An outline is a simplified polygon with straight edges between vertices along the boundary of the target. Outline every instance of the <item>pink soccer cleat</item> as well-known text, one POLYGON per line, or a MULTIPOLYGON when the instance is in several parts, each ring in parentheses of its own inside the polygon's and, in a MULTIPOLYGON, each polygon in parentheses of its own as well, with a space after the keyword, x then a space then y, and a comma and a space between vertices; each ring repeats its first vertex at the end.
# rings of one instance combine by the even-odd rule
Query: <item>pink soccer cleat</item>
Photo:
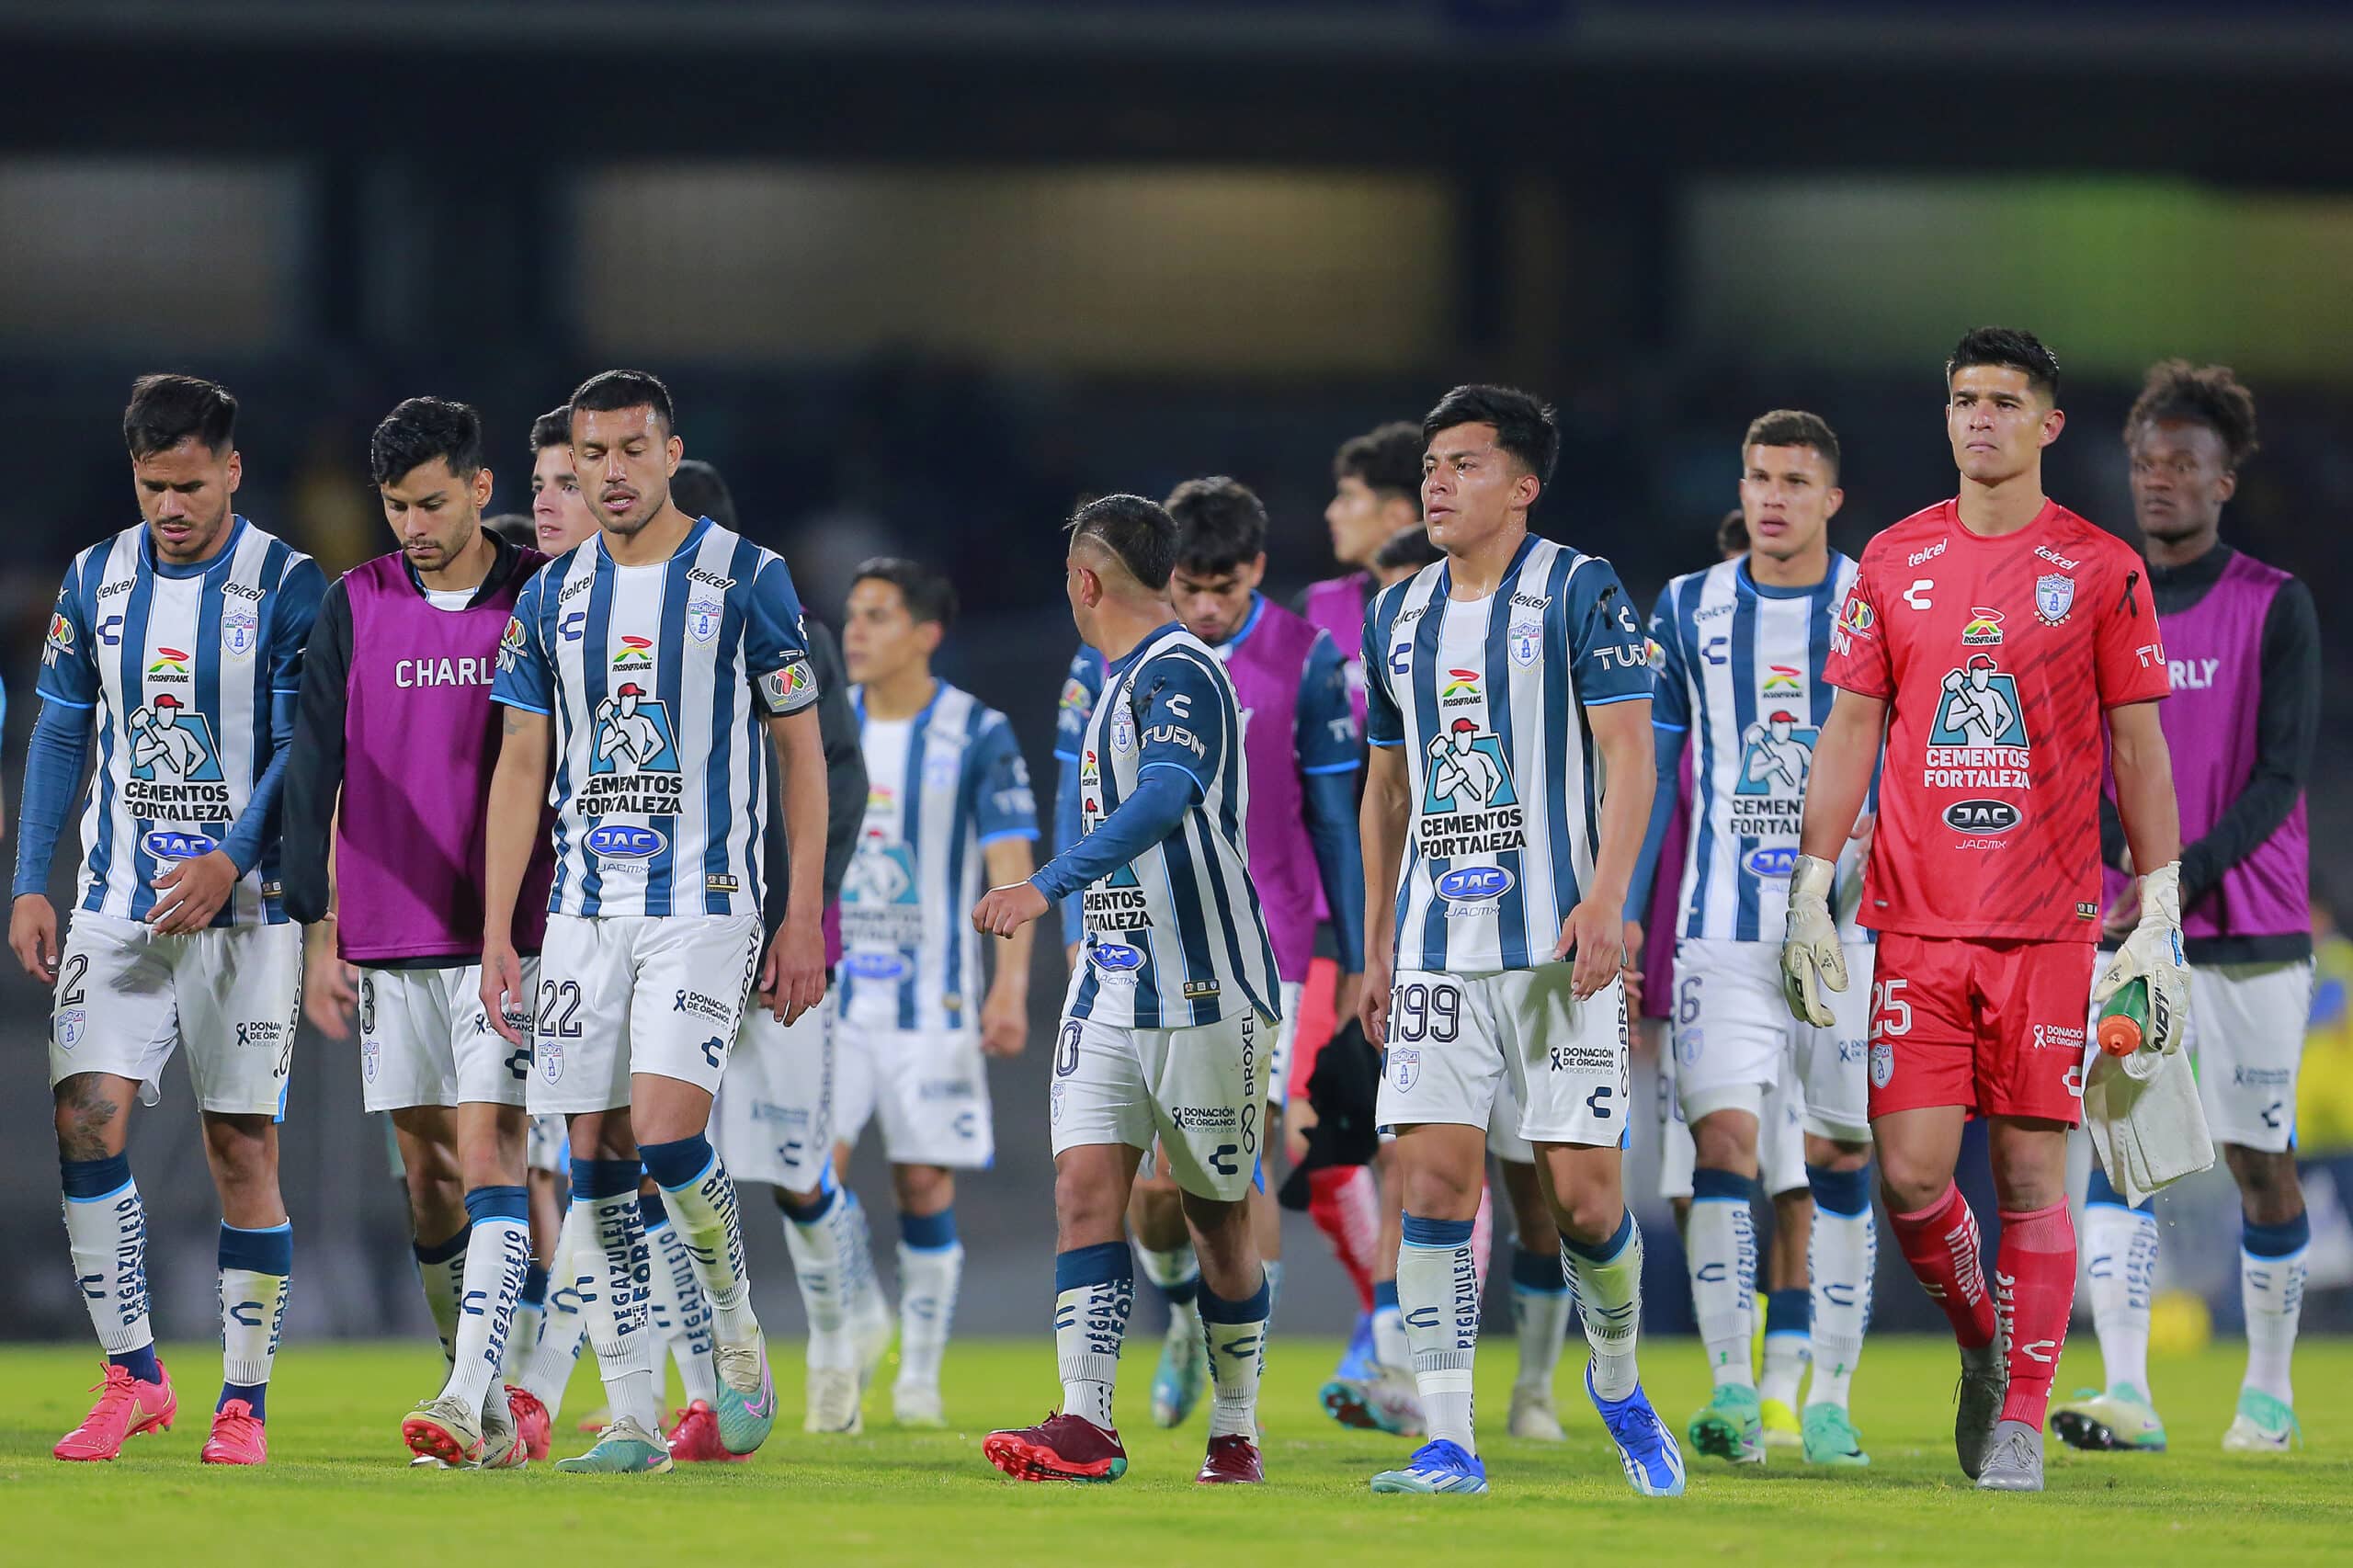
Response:
POLYGON ((210 1435, 199 1453, 200 1461, 207 1464, 258 1466, 267 1462, 267 1448, 263 1419, 254 1416, 249 1402, 233 1398, 214 1413, 210 1435))
POLYGON ((709 1403, 697 1399, 678 1413, 665 1442, 672 1459, 679 1463, 707 1461, 742 1462, 751 1456, 729 1451, 721 1440, 716 1412, 709 1403))
POLYGON ((544 1403, 536 1394, 510 1383, 506 1389, 510 1406, 527 1457, 535 1460, 546 1460, 551 1451, 551 1418, 544 1403))
POLYGON ((159 1379, 154 1381, 136 1381, 126 1368, 111 1362, 105 1363, 102 1383, 93 1388, 100 1396, 84 1421, 52 1448, 53 1457, 63 1461, 111 1460, 119 1456, 127 1438, 151 1431, 169 1431, 176 1415, 176 1397, 159 1359, 159 1379))

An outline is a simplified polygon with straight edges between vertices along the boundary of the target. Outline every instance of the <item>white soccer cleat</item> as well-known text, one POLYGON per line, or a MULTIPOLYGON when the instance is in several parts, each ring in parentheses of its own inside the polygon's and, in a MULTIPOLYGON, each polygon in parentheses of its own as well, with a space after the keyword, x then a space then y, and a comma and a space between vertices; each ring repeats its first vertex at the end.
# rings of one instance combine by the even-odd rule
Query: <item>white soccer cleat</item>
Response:
POLYGON ((1552 1443, 1565 1442, 1565 1435, 1558 1418, 1550 1389, 1514 1387, 1507 1426, 1508 1435, 1515 1438, 1552 1443))
POLYGON ((853 1436, 862 1432, 861 1379, 857 1369, 837 1368, 812 1369, 808 1372, 804 1432, 853 1436))
POLYGON ((2274 1396, 2253 1390, 2242 1390, 2233 1422, 2221 1441, 2225 1452, 2249 1454, 2277 1454, 2289 1452, 2301 1434, 2300 1425, 2290 1406, 2274 1396))
POLYGON ((896 1424, 903 1427, 927 1429, 942 1429, 948 1426, 941 1392, 938 1385, 903 1381, 895 1384, 892 1391, 893 1414, 896 1424))

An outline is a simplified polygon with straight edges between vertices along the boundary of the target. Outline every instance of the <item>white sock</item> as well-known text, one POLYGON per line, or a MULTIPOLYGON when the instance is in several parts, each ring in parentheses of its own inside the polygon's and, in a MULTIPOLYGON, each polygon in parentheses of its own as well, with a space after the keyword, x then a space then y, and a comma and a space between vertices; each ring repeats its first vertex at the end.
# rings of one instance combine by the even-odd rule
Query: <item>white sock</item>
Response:
POLYGON ((1256 1403, 1262 1374, 1267 1333, 1272 1312, 1272 1282, 1265 1280, 1254 1297, 1242 1301, 1227 1301, 1204 1290, 1200 1301, 1212 1387, 1210 1437, 1242 1436, 1256 1440, 1256 1403))
POLYGON ((1063 1389, 1063 1410, 1108 1430, 1114 1428, 1113 1400, 1119 1353, 1133 1302, 1132 1263, 1125 1243, 1106 1243, 1056 1255, 1057 1294, 1054 1319, 1058 1368, 1063 1389))
POLYGON ((541 1334, 517 1384, 541 1402, 552 1421, 559 1413, 583 1343, 585 1326, 584 1307, 602 1265, 596 1249, 579 1244, 585 1228, 578 1205, 568 1206, 556 1245, 541 1334))
POLYGON ((1511 1298, 1519 1361, 1515 1389, 1551 1392, 1573 1307, 1558 1248, 1538 1253, 1516 1247, 1513 1260, 1511 1298))
POLYGON ((1279 1308, 1281 1298, 1284 1266, 1280 1258, 1262 1259, 1262 1267, 1266 1278, 1269 1297, 1268 1311, 1270 1320, 1275 1310, 1279 1308))
MULTIPOLYGON (((1641 1232, 1629 1210, 1616 1236, 1597 1249, 1582 1249, 1563 1239, 1564 1266, 1574 1292, 1592 1356, 1591 1371, 1594 1392, 1603 1400, 1623 1400, 1638 1385, 1637 1349, 1639 1335, 1643 1246, 1641 1232), (1588 1250, 1601 1253, 1598 1258, 1587 1256, 1588 1250)), ((1700 1205, 1693 1205, 1695 1220, 1700 1205)))
POLYGON ((1778 1402, 1794 1410, 1806 1368, 1813 1353, 1810 1334, 1802 1331, 1777 1331, 1768 1326, 1764 1339, 1761 1366, 1756 1385, 1760 1402, 1778 1402))
POLYGON ((2086 1292, 2103 1364, 2104 1387, 2112 1390, 2129 1387, 2145 1400, 2151 1393, 2147 1365, 2154 1268, 2159 1244, 2159 1229, 2153 1214, 2112 1203, 2090 1202, 2084 1207, 2083 1248, 2086 1292))
POLYGON ((828 1188, 820 1197, 821 1207, 803 1217, 785 1209, 785 1235, 810 1330, 806 1361, 812 1371, 856 1369, 859 1358, 848 1330, 848 1256, 858 1218, 846 1190, 828 1188))
POLYGON ((1694 1193, 1685 1236, 1695 1316, 1715 1387, 1754 1388, 1750 1358, 1754 1325, 1756 1253, 1748 1179, 1730 1171, 1702 1167, 1694 1172, 1694 1193))
POLYGON ((841 1233, 845 1274, 844 1297, 847 1320, 854 1336, 866 1326, 888 1323, 891 1312, 874 1262, 870 1218, 856 1192, 845 1187, 840 1194, 844 1208, 841 1233))
POLYGON ((644 1199, 640 1198, 653 1258, 649 1305, 654 1325, 678 1368, 684 1399, 689 1405, 698 1400, 716 1405, 717 1374, 713 1358, 712 1315, 697 1279, 694 1260, 685 1241, 665 1215, 658 1223, 643 1212, 644 1199))
POLYGON ((471 1233, 470 1225, 444 1242, 430 1245, 417 1244, 415 1254, 424 1296, 444 1354, 446 1366, 454 1366, 460 1300, 464 1290, 464 1272, 471 1233))
POLYGON ((2248 1343, 2248 1361, 2242 1389, 2264 1392, 2292 1407, 2291 1359, 2301 1317, 2309 1249, 2309 1221, 2300 1214, 2297 1223, 2304 1226, 2305 1244, 2283 1256, 2260 1256, 2242 1249, 2241 1268, 2242 1297, 2248 1343))
POLYGON ((1410 1371, 1411 1353, 1397 1295, 1396 1281, 1392 1279, 1375 1282, 1375 1304, 1372 1316, 1373 1357, 1378 1365, 1392 1374, 1410 1371))
POLYGON ((124 1157, 71 1164, 71 1172, 88 1175, 77 1184, 87 1196, 67 1195, 63 1207, 74 1274, 101 1347, 110 1354, 128 1354, 153 1343, 145 1264, 146 1224, 143 1202, 124 1157))
MULTIPOLYGON (((685 1184, 662 1187, 665 1202, 676 1229, 689 1251, 696 1274, 712 1314, 714 1337, 721 1346, 749 1346, 759 1338, 759 1324, 751 1304, 736 1190, 717 1153, 711 1152, 698 1175, 685 1184)), ((708 1142, 699 1137, 690 1141, 707 1150, 708 1142)))
POLYGON ((584 1231, 581 1245, 594 1267, 593 1275, 584 1275, 584 1321, 614 1420, 631 1416, 649 1432, 658 1432, 660 1389, 656 1375, 656 1342, 648 1308, 652 1262, 638 1200, 635 1161, 575 1162, 575 1165, 626 1166, 627 1176, 615 1172, 605 1181, 575 1182, 574 1204, 584 1231), (585 1190, 598 1187, 620 1188, 593 1197, 585 1190))
POLYGON ((443 1394, 459 1399, 469 1411, 481 1412, 495 1384, 524 1273, 529 1263, 529 1237, 524 1187, 515 1187, 475 1188, 467 1195, 472 1229, 466 1255, 453 1364, 443 1394))
POLYGON ((1189 1243, 1166 1251, 1149 1248, 1138 1242, 1134 1250, 1143 1276, 1162 1293, 1169 1312, 1168 1332, 1171 1337, 1201 1332, 1198 1298, 1201 1288, 1197 1256, 1189 1243))
POLYGON ((219 1276, 222 1331, 224 1391, 263 1387, 269 1381, 290 1283, 290 1223, 283 1223, 256 1230, 222 1225, 219 1276))
POLYGON ((1475 1455, 1473 1376, 1481 1309, 1478 1271, 1473 1258, 1472 1221, 1428 1220, 1410 1213, 1404 1214, 1396 1284, 1410 1351, 1410 1363, 1422 1401, 1430 1441, 1449 1440, 1475 1455))
POLYGON ((915 1246, 903 1241, 898 1249, 900 1289, 900 1363, 896 1381, 902 1385, 936 1386, 950 1333, 965 1254, 960 1240, 938 1246, 915 1246))
MULTIPOLYGON (((500 1378, 505 1382, 519 1382, 522 1373, 538 1344, 546 1312, 544 1292, 539 1301, 533 1301, 518 1294, 513 1322, 507 1337, 500 1378)), ((527 1290, 529 1277, 527 1271, 527 1290)))
POLYGON ((1848 1407, 1851 1383, 1870 1315, 1877 1246, 1877 1228, 1865 1198, 1859 1213, 1846 1214, 1828 1209, 1817 1198, 1809 1245, 1811 1377, 1806 1402, 1848 1407))

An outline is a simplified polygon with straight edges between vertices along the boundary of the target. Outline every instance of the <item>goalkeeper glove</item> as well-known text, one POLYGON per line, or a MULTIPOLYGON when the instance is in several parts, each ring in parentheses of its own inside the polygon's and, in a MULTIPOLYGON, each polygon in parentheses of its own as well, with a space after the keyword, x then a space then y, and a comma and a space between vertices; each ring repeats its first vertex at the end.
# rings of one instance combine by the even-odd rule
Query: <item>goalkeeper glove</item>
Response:
POLYGON ((2178 1051, 2185 1041, 2190 977, 2182 945, 2179 906, 2179 865, 2178 860, 2145 874, 2140 881, 2141 919, 2094 988, 2091 1000, 2099 1008, 2132 980, 2146 981, 2149 1008, 2149 1036, 2143 1048, 2168 1055, 2178 1051))
POLYGON ((1836 863, 1816 857, 1801 855, 1792 872, 1781 961, 1785 997, 1795 1019, 1821 1028, 1832 1027, 1835 1020, 1822 990, 1844 994, 1849 984, 1845 955, 1827 902, 1836 881, 1836 863))

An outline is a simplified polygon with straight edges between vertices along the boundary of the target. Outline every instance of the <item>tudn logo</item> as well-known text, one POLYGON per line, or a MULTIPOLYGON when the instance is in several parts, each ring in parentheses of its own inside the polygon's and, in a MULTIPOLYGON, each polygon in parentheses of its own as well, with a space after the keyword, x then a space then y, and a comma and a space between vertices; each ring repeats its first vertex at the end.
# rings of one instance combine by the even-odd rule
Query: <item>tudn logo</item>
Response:
POLYGON ((1437 880, 1436 892, 1440 898, 1449 901, 1486 901, 1500 898, 1515 885, 1516 879, 1508 869, 1499 867, 1472 866, 1452 869, 1437 880))
POLYGON ((1972 799, 1954 802, 1942 813, 1946 824, 1956 832, 1977 835, 2000 835, 2018 825, 2023 814, 2013 803, 1997 800, 1972 799))
POLYGON ((633 859, 649 858, 667 847, 666 837, 657 830, 633 824, 608 824, 591 830, 583 840, 586 848, 597 857, 633 859))

